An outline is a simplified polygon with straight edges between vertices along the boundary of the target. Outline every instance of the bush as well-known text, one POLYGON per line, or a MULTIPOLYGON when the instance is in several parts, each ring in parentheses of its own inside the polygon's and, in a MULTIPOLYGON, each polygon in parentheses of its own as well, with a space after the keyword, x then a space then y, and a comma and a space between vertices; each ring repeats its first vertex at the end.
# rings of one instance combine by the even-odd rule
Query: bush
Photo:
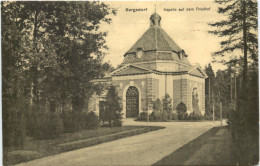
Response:
POLYGON ((188 116, 188 119, 186 120, 202 120, 202 116, 192 113, 188 116))
MULTIPOLYGON (((138 117, 138 120, 147 121, 148 114, 147 116, 148 112, 144 111, 145 112, 141 112, 138 117)), ((149 120, 154 119, 152 116, 152 114, 149 114, 149 120)))
POLYGON ((175 112, 174 111, 171 115, 171 119, 174 120, 178 120, 178 114, 175 112))
POLYGON ((81 122, 81 118, 82 116, 77 115, 77 112, 69 111, 65 111, 67 112, 63 112, 63 118, 64 128, 65 132, 72 132, 79 131, 81 127, 80 127, 79 123, 81 122))
POLYGON ((98 117, 95 113, 91 111, 91 112, 87 114, 86 119, 86 124, 85 129, 97 129, 95 128, 99 127, 99 121, 98 117))
POLYGON ((185 112, 186 113, 187 112, 187 108, 185 104, 182 102, 180 102, 176 108, 177 111, 181 112, 185 112))
MULTIPOLYGON (((203 119, 208 120, 213 120, 213 116, 212 113, 208 112, 205 112, 204 117, 203 115, 203 119)), ((216 117, 215 116, 215 118, 216 118, 216 117)))
POLYGON ((180 102, 176 108, 178 114, 178 118, 179 120, 183 120, 187 119, 188 114, 187 113, 187 109, 186 105, 182 102, 180 102))
POLYGON ((63 115, 63 120, 64 128, 65 132, 74 132, 82 130, 95 129, 95 128, 99 127, 99 119, 97 115, 93 112, 88 113, 82 112, 75 112, 77 111, 72 112, 68 111, 70 112, 64 112, 63 115))
POLYGON ((167 113, 164 109, 161 114, 161 121, 167 121, 169 117, 168 114, 169 116, 168 111, 167 113))
POLYGON ((153 102, 153 110, 157 112, 163 111, 162 110, 162 105, 160 99, 157 99, 157 100, 153 102))
MULTIPOLYGON (((178 116, 177 113, 173 112, 168 114, 166 111, 153 111, 150 118, 151 122, 152 120, 159 121, 163 121, 174 120, 178 120, 178 116)), ((146 116, 147 118, 147 113, 146 116)), ((145 116, 144 114, 143 116, 145 116)))
POLYGON ((32 133, 32 136, 37 139, 50 139, 57 138, 64 130, 63 122, 61 117, 55 113, 49 112, 38 112, 34 114, 35 123, 33 124, 34 126, 32 133))
POLYGON ((151 114, 151 119, 156 120, 161 120, 161 112, 159 111, 153 111, 151 114))
POLYGON ((3 146, 6 147, 14 146, 18 146, 22 147, 24 144, 24 142, 26 134, 26 120, 23 111, 22 111, 18 109, 8 109, 8 111, 5 110, 5 113, 3 110, 3 146))
POLYGON ((186 113, 182 114, 178 114, 178 120, 188 120, 189 115, 186 113))

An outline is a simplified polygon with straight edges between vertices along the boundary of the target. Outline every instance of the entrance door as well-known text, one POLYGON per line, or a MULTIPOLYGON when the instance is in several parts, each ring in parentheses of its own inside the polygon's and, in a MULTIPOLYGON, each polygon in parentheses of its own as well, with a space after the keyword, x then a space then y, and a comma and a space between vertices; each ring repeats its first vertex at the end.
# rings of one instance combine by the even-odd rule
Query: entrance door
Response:
POLYGON ((137 88, 133 86, 132 86, 130 87, 129 87, 126 93, 126 115, 127 119, 129 117, 137 117, 139 113, 139 93, 137 88))

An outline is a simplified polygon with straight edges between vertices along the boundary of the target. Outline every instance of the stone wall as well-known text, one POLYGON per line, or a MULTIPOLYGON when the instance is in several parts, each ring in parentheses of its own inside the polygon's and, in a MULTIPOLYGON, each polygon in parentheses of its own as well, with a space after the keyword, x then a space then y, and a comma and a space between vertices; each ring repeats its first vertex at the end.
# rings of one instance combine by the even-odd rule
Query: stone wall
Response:
MULTIPOLYGON (((173 76, 169 75, 166 77, 163 75, 150 74, 144 75, 135 75, 121 76, 113 77, 112 84, 116 86, 118 93, 119 97, 121 97, 122 101, 124 117, 126 113, 126 92, 130 86, 134 86, 138 89, 139 95, 139 112, 148 110, 152 111, 152 102, 159 98, 160 100, 165 94, 165 81, 167 81, 167 92, 172 99, 173 110, 175 110, 177 106, 181 101, 185 103, 187 107, 188 113, 192 113, 192 91, 195 86, 198 90, 199 100, 199 107, 202 114, 206 113, 205 112, 205 81, 204 79, 188 75, 177 76, 173 76)), ((99 111, 99 100, 103 99, 95 95, 90 98, 88 107, 90 111, 95 111, 98 115, 99 111)))
POLYGON ((190 113, 193 111, 192 108, 192 94, 193 88, 197 87, 197 91, 199 96, 199 107, 202 114, 206 113, 205 112, 205 80, 197 77, 184 75, 185 76, 179 76, 174 78, 176 79, 173 79, 173 109, 176 109, 177 105, 182 101, 186 105, 188 113, 190 113))

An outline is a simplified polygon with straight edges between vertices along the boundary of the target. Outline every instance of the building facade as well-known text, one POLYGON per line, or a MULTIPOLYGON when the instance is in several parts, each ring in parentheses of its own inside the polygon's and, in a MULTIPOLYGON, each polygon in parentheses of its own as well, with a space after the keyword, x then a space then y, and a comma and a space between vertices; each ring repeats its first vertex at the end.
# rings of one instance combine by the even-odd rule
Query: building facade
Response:
MULTIPOLYGON (((153 102, 157 99, 162 99, 167 93, 171 98, 174 112, 179 103, 182 102, 187 106, 188 113, 192 113, 199 115, 204 115, 205 111, 205 79, 207 76, 199 65, 191 65, 184 50, 179 47, 160 26, 161 18, 156 12, 150 18, 150 27, 141 37, 124 55, 124 59, 117 69, 102 79, 93 80, 94 83, 111 84, 115 85, 122 100, 124 118, 132 117, 136 117, 143 111, 148 111, 151 113, 153 110, 153 102)), ((98 115, 102 110, 102 106, 106 92, 101 95, 93 95, 89 102, 89 110, 97 113, 98 115)))

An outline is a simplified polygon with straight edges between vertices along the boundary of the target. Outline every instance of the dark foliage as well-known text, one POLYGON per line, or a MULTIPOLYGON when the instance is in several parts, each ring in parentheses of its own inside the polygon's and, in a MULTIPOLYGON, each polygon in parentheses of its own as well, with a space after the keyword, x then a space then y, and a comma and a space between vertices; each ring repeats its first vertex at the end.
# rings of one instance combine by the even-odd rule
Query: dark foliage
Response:
POLYGON ((14 146, 23 147, 26 134, 26 117, 22 111, 18 108, 16 109, 10 109, 8 113, 4 114, 2 118, 3 118, 3 133, 5 133, 3 136, 3 146, 6 147, 14 146))
POLYGON ((256 165, 259 161, 259 105, 258 100, 259 102, 258 89, 258 73, 256 69, 249 76, 248 86, 244 88, 239 95, 237 111, 234 111, 230 114, 228 123, 232 134, 234 144, 233 145, 232 153, 234 153, 234 157, 233 160, 241 165, 256 165))
POLYGON ((187 118, 187 120, 201 120, 204 118, 202 116, 191 113, 187 118))
POLYGON ((158 99, 157 100, 153 102, 153 109, 154 111, 158 111, 158 112, 163 110, 161 101, 162 100, 158 99))
MULTIPOLYGON (((148 112, 146 111, 144 111, 140 113, 138 117, 138 120, 144 121, 148 121, 148 112)), ((154 114, 153 116, 154 111, 152 114, 149 114, 149 121, 152 121, 154 118, 154 114)))
POLYGON ((87 114, 86 119, 86 124, 85 128, 88 129, 97 129, 95 128, 99 127, 99 119, 97 115, 93 112, 91 112, 87 114))
POLYGON ((168 115, 168 119, 171 120, 178 120, 178 114, 176 112, 172 112, 172 113, 168 115))
MULTIPOLYGON (((55 133, 59 134, 62 127, 60 119, 54 112, 64 112, 68 111, 81 112, 87 108, 87 100, 98 88, 89 81, 95 78, 101 77, 110 69, 110 65, 103 62, 104 55, 102 50, 108 48, 105 44, 105 38, 107 33, 100 30, 101 23, 110 23, 111 19, 106 16, 112 14, 116 14, 114 10, 104 3, 96 2, 61 2, 41 1, 29 2, 25 1, 13 2, 1 2, 2 48, 2 79, 3 87, 2 91, 3 105, 2 113, 4 118, 3 123, 4 145, 8 146, 11 145, 22 144, 25 133, 31 136, 42 138, 52 138, 55 133), (50 130, 48 134, 46 130, 50 130), (40 136, 36 136, 38 132, 40 136), (54 126, 52 131, 51 126, 54 126)), ((86 119, 88 116, 79 117, 79 114, 71 114, 66 117, 65 127, 66 131, 78 130, 86 127, 82 121, 77 121, 81 118, 86 119)))
POLYGON ((63 122, 61 117, 55 113, 49 112, 35 112, 34 115, 34 124, 32 124, 33 126, 31 133, 34 138, 39 139, 51 139, 59 137, 60 134, 63 133, 64 128, 63 126, 63 122))
POLYGON ((254 63, 258 63, 258 52, 257 47, 258 49, 257 34, 257 0, 224 0, 226 1, 218 0, 214 0, 219 6, 218 13, 229 16, 224 20, 213 23, 208 24, 216 29, 209 32, 220 37, 224 39, 220 43, 222 49, 214 53, 213 58, 217 61, 225 64, 235 60, 244 61, 245 69, 247 71, 247 62, 248 64, 247 58, 250 58, 254 63), (240 56, 235 56, 231 53, 235 51, 238 51, 244 55, 242 59, 240 56), (228 60, 224 59, 223 56, 228 57, 228 60))
POLYGON ((121 100, 117 93, 116 88, 115 86, 111 85, 108 89, 107 95, 106 96, 106 100, 104 103, 104 111, 102 116, 100 116, 100 120, 101 120, 103 124, 107 125, 110 127, 115 127, 122 126, 122 117, 123 119, 121 100))
MULTIPOLYGON (((258 29, 257 16, 257 0, 232 0, 222 1, 216 0, 215 2, 219 4, 218 13, 225 15, 227 19, 211 24, 209 24, 217 29, 209 32, 225 39, 221 43, 221 50, 216 52, 213 56, 215 60, 229 65, 230 71, 232 66, 238 65, 243 71, 236 69, 234 73, 240 75, 240 91, 238 91, 238 96, 234 103, 231 100, 230 105, 226 106, 225 110, 232 110, 233 104, 234 106, 232 113, 224 112, 225 114, 229 115, 229 122, 228 122, 233 138, 233 144, 232 148, 233 160, 238 165, 256 165, 259 161, 259 124, 258 126, 259 118, 259 110, 258 81, 258 44, 257 33, 258 29), (237 51, 239 56, 234 56, 234 51, 237 51)), ((219 85, 221 86, 227 84, 221 81, 219 85)), ((219 96, 219 101, 223 96, 223 92, 219 96)), ((223 101, 227 101, 225 97, 223 101)))
MULTIPOLYGON (((153 111, 150 116, 151 116, 151 119, 157 121, 157 120, 161 120, 161 112, 159 111, 153 111)), ((147 113, 146 115, 142 115, 145 116, 147 117, 147 113)), ((140 116, 141 116, 141 115, 140 114, 140 116)), ((145 120, 145 119, 144 118, 144 120, 145 120)))
POLYGON ((170 96, 169 95, 169 94, 166 94, 162 100, 163 111, 167 113, 165 114, 171 114, 172 112, 172 102, 171 104, 172 100, 170 96))
POLYGON ((187 113, 187 109, 186 105, 182 102, 180 102, 176 108, 178 115, 178 120, 183 120, 187 119, 188 114, 187 113))
POLYGON ((79 112, 73 111, 75 112, 68 111, 70 112, 64 112, 63 116, 63 120, 65 132, 75 132, 81 130, 95 129, 95 128, 99 127, 99 120, 97 114, 96 116, 94 112, 87 113, 83 112, 79 112))

